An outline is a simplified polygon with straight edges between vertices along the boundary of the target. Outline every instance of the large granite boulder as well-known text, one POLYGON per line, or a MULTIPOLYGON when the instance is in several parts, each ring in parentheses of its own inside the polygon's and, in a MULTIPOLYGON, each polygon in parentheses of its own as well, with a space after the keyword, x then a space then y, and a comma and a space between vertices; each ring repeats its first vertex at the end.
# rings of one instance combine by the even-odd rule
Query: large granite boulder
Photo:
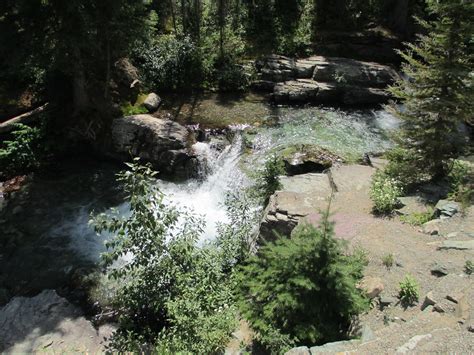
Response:
POLYGON ((389 66, 371 62, 367 62, 344 58, 315 56, 301 59, 296 59, 280 56, 270 56, 257 62, 256 66, 258 74, 258 80, 254 83, 254 87, 272 92, 272 98, 276 103, 293 104, 302 104, 306 103, 319 104, 339 104, 351 106, 372 105, 387 102, 390 96, 384 89, 398 78, 397 72, 389 66))
POLYGON ((70 303, 65 299, 61 297, 53 290, 45 290, 33 298, 17 297, 13 299, 6 305, 0 309, 0 352, 17 354, 38 353, 44 352, 53 353, 67 353, 71 352, 88 353, 99 353, 104 351, 108 339, 116 329, 108 325, 95 329, 90 322, 86 320, 80 309, 70 303))
POLYGON ((283 161, 287 175, 291 176, 296 175, 310 173, 320 173, 331 167, 335 162, 342 162, 341 158, 325 149, 315 145, 303 144, 291 146, 286 148, 279 153, 283 161))
POLYGON ((144 114, 124 117, 115 119, 112 124, 112 144, 110 155, 123 161, 127 161, 134 157, 139 157, 144 161, 152 163, 161 173, 181 177, 187 177, 191 176, 195 173, 198 161, 188 150, 189 134, 188 129, 173 121, 156 118, 150 115, 144 114))
POLYGON ((298 223, 300 219, 311 214, 326 209, 332 190, 328 175, 322 174, 308 173, 310 174, 297 175, 290 177, 281 177, 282 189, 271 196, 269 203, 264 212, 264 216, 260 226, 260 236, 265 240, 273 240, 277 234, 284 235, 289 237, 292 231, 298 223))

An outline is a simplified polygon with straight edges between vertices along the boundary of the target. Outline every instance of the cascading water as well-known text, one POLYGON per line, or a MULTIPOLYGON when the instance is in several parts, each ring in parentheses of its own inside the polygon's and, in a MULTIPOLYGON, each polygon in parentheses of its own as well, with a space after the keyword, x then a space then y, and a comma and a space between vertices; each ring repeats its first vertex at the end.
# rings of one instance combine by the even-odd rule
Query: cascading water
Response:
POLYGON ((215 238, 217 232, 216 228, 218 223, 227 222, 227 214, 224 206, 227 192, 233 189, 239 188, 245 183, 245 177, 238 167, 239 160, 242 150, 242 139, 240 133, 236 132, 232 143, 228 145, 221 151, 214 148, 209 144, 205 143, 197 143, 193 146, 195 153, 201 161, 202 169, 207 173, 203 181, 195 180, 191 180, 185 183, 179 184, 161 181, 159 183, 161 191, 167 196, 168 201, 179 207, 184 207, 203 217, 206 224, 202 235, 202 239, 211 239, 215 238))
MULTIPOLYGON (((88 222, 92 211, 103 211, 116 205, 123 215, 128 212, 128 206, 121 199, 120 188, 115 180, 116 167, 98 162, 69 162, 61 166, 61 173, 35 177, 28 187, 14 196, 0 213, 0 288, 8 289, 11 294, 29 293, 46 288, 58 288, 69 282, 78 268, 95 268, 100 252, 104 250, 103 239, 96 236, 88 222)), ((398 125, 398 121, 383 111, 368 111, 350 112, 317 108, 285 108, 265 106, 265 110, 272 113, 260 119, 260 123, 245 133, 245 147, 252 146, 252 154, 243 154, 242 127, 235 127, 231 144, 203 143, 197 143, 192 147, 204 167, 200 178, 182 183, 156 181, 170 203, 192 210, 206 221, 201 240, 215 239, 217 223, 228 221, 224 205, 227 192, 240 189, 248 183, 240 167, 245 171, 256 171, 268 154, 290 145, 301 144, 317 144, 342 155, 349 154, 360 157, 363 152, 383 151, 391 145, 387 133, 398 125)))

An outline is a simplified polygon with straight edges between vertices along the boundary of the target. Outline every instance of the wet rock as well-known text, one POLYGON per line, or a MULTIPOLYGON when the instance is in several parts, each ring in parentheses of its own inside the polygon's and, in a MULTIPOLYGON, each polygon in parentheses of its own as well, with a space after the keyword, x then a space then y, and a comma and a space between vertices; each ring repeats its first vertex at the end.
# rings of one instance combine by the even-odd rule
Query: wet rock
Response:
POLYGON ((384 289, 384 287, 383 283, 381 279, 377 277, 373 277, 365 276, 361 281, 357 287, 363 290, 364 290, 367 295, 370 299, 372 299, 380 295, 384 289))
POLYGON ((474 240, 464 241, 456 241, 446 240, 448 241, 443 241, 442 245, 437 249, 442 250, 451 250, 449 249, 456 250, 474 250, 474 240))
POLYGON ((327 174, 311 174, 296 175, 291 177, 281 177, 282 189, 271 196, 270 200, 264 212, 264 216, 260 226, 260 236, 265 240, 273 240, 276 233, 289 237, 294 228, 302 218, 316 212, 314 211, 324 210, 327 206, 327 199, 331 195, 332 189, 327 174))
POLYGON ((151 112, 155 112, 159 107, 162 101, 160 97, 155 93, 150 93, 146 98, 143 104, 148 111, 151 112))
POLYGON ((320 173, 329 168, 337 161, 342 161, 341 158, 322 148, 312 145, 297 145, 285 149, 280 154, 285 165, 285 170, 289 176, 314 172, 320 173))
POLYGON ((186 177, 187 173, 191 175, 197 163, 197 159, 187 149, 189 134, 186 128, 173 121, 156 118, 150 115, 135 115, 115 119, 112 123, 112 141, 111 148, 108 154, 123 161, 129 161, 132 157, 139 157, 144 161, 152 163, 159 171, 166 174, 175 175, 186 177))
POLYGON ((460 211, 460 205, 457 203, 453 201, 445 200, 439 200, 435 207, 435 215, 441 218, 448 218, 453 216, 460 211))

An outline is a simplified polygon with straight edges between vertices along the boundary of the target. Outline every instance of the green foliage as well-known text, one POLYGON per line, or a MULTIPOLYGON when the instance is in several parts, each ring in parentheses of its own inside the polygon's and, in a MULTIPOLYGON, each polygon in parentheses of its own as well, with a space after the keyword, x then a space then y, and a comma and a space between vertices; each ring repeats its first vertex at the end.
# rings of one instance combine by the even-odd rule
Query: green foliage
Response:
POLYGON ((252 328, 256 332, 257 340, 273 353, 283 353, 286 349, 299 344, 309 345, 338 340, 343 337, 348 328, 351 318, 366 309, 367 303, 355 285, 362 274, 362 258, 344 254, 342 243, 334 238, 333 223, 329 222, 328 215, 324 214, 320 226, 316 228, 310 225, 300 225, 290 238, 280 236, 275 242, 264 245, 259 251, 257 256, 250 258, 246 265, 242 267, 236 278, 238 303, 242 314, 249 322, 252 328))
POLYGON ((434 218, 433 217, 433 209, 428 209, 428 211, 426 212, 417 212, 407 215, 399 217, 402 222, 407 223, 414 226, 420 226, 434 218))
POLYGON ((414 44, 407 44, 408 50, 400 53, 405 62, 402 67, 404 73, 409 80, 401 79, 389 90, 404 106, 392 105, 391 110, 404 121, 398 141, 399 145, 409 153, 410 159, 406 170, 432 178, 443 178, 449 173, 451 160, 464 152, 466 141, 460 128, 460 124, 472 117, 474 89, 471 75, 474 56, 472 34, 474 29, 472 19, 474 15, 474 3, 462 0, 428 1, 428 9, 435 19, 431 24, 419 19, 420 24, 424 29, 426 34, 419 37, 419 41, 414 44))
POLYGON ((44 141, 44 134, 42 129, 21 124, 17 124, 12 133, 12 140, 5 141, 0 148, 0 172, 7 177, 27 172, 38 169, 41 165, 41 163, 46 154, 46 147, 44 141))
POLYGON ((263 170, 259 172, 256 179, 256 183, 254 189, 256 196, 261 200, 263 205, 267 204, 271 195, 281 188, 281 184, 279 180, 279 176, 285 174, 284 164, 280 157, 274 155, 265 161, 263 170))
POLYGON ((246 191, 230 192, 227 194, 225 206, 229 221, 226 223, 220 223, 217 227, 218 237, 216 242, 218 246, 222 251, 223 255, 225 255, 223 268, 228 271, 233 270, 233 268, 243 262, 251 255, 252 249, 255 245, 258 234, 255 228, 259 223, 261 217, 260 213, 261 209, 257 207, 258 202, 246 191))
POLYGON ((390 270, 393 266, 394 264, 394 257, 392 253, 388 253, 382 257, 382 263, 386 268, 390 270))
POLYGON ((410 275, 406 275, 403 281, 400 282, 399 298, 403 306, 411 306, 415 304, 419 299, 419 286, 416 280, 410 275))
POLYGON ((474 274, 474 262, 471 260, 467 260, 465 263, 464 270, 467 275, 471 275, 474 274))
POLYGON ((148 110, 142 105, 133 105, 129 102, 125 102, 121 107, 122 114, 125 116, 135 115, 148 113, 148 110))
POLYGON ((235 327, 236 321, 229 278, 224 272, 221 250, 212 245, 196 246, 203 222, 188 212, 179 210, 164 201, 164 197, 153 180, 156 173, 147 166, 142 166, 136 161, 128 165, 130 169, 119 174, 118 180, 122 183, 130 205, 130 213, 122 217, 116 211, 109 214, 102 213, 94 218, 93 223, 97 233, 107 231, 113 235, 106 244, 108 251, 102 255, 110 277, 118 281, 119 286, 113 306, 121 311, 120 326, 112 342, 112 347, 119 351, 141 351, 155 344, 159 353, 189 352, 194 353, 215 353, 221 350, 235 327))
POLYGON ((460 202, 465 208, 474 202, 474 189, 472 177, 474 172, 470 169, 469 165, 458 160, 455 160, 452 165, 451 171, 450 171, 448 176, 448 180, 450 187, 450 191, 448 197, 456 201, 460 202))
POLYGON ((167 90, 189 90, 202 86, 203 74, 202 60, 200 50, 189 36, 179 38, 174 35, 160 35, 156 40, 151 43, 144 44, 136 48, 134 54, 136 62, 141 69, 146 82, 154 89, 167 90))
POLYGON ((378 170, 374 175, 372 179, 370 194, 372 200, 374 204, 373 209, 374 213, 381 214, 389 214, 397 207, 398 203, 398 198, 402 196, 403 190, 399 182, 382 171, 378 170))

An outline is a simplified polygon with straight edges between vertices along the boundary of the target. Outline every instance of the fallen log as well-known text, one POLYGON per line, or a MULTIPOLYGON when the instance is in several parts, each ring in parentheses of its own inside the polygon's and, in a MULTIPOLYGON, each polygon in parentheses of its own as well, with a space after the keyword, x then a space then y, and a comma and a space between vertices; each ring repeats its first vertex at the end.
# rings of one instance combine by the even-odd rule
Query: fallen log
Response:
POLYGON ((46 103, 41 106, 33 110, 23 114, 10 119, 0 124, 0 134, 10 133, 14 129, 16 124, 28 124, 36 122, 40 118, 40 114, 46 111, 50 103, 46 103))

